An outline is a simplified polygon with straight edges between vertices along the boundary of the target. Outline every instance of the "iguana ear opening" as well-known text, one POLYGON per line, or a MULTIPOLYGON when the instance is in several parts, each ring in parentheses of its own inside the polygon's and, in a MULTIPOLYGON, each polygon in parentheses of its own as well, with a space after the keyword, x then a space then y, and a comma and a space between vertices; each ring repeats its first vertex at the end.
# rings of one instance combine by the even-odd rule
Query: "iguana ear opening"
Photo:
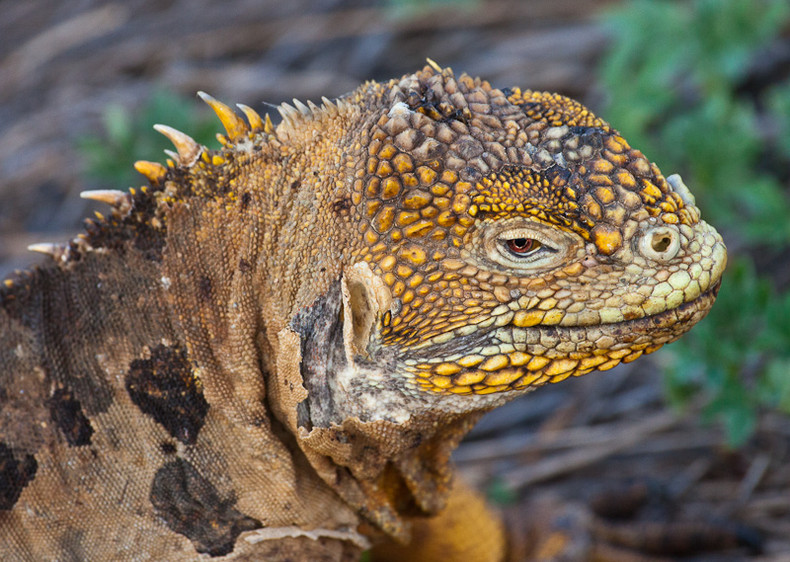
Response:
POLYGON ((344 273, 341 283, 343 302, 343 331, 346 356, 349 364, 353 364, 354 356, 368 356, 367 350, 370 338, 379 315, 390 309, 392 302, 391 292, 381 278, 373 273, 368 263, 360 262, 352 266, 344 273))

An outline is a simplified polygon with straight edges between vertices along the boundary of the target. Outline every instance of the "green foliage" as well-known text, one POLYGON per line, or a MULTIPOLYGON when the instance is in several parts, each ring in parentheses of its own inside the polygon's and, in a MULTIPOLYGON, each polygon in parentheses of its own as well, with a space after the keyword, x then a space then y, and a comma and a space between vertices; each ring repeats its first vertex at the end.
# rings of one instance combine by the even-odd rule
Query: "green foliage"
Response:
POLYGON ((518 495, 516 491, 503 480, 496 478, 490 481, 485 491, 486 497, 490 503, 497 506, 504 507, 517 503, 518 499, 518 495))
POLYGON ((786 154, 790 154, 790 79, 786 83, 775 88, 769 97, 768 101, 771 115, 775 118, 776 132, 779 149, 786 154))
POLYGON ((133 115, 124 107, 117 105, 109 106, 103 113, 104 134, 97 136, 89 136, 79 140, 78 148, 85 162, 88 177, 114 188, 122 188, 140 183, 141 177, 131 165, 137 160, 164 161, 164 149, 173 149, 172 143, 152 129, 153 125, 159 123, 165 124, 187 133, 200 143, 207 145, 217 145, 215 138, 217 123, 210 112, 197 110, 200 106, 194 101, 166 91, 158 91, 151 96, 140 110, 133 115))
POLYGON ((718 300, 708 318, 670 349, 675 353, 663 356, 667 363, 667 395, 679 405, 702 391, 709 398, 704 416, 722 421, 731 445, 740 445, 753 433, 759 408, 770 407, 790 412, 790 293, 777 290, 768 271, 757 271, 753 257, 763 251, 782 256, 790 250, 790 202, 785 183, 790 165, 790 81, 778 82, 750 92, 745 85, 748 70, 783 29, 790 25, 790 5, 784 0, 694 0, 679 2, 641 0, 624 4, 605 18, 612 32, 613 44, 601 67, 602 80, 611 97, 606 116, 634 145, 640 147, 667 173, 679 172, 694 192, 706 219, 723 232, 732 252, 718 300))
POLYGON ((406 19, 417 18, 433 11, 442 9, 465 10, 470 11, 480 5, 480 0, 385 0, 384 5, 389 16, 395 19, 406 19))
POLYGON ((701 323, 688 335, 672 346, 673 354, 666 355, 668 394, 675 403, 682 403, 703 389, 711 398, 705 413, 707 417, 722 420, 731 444, 741 445, 750 435, 755 426, 757 410, 762 406, 777 408, 790 414, 790 293, 778 293, 769 279, 757 275, 750 260, 740 257, 730 264, 719 298, 706 320, 701 323))

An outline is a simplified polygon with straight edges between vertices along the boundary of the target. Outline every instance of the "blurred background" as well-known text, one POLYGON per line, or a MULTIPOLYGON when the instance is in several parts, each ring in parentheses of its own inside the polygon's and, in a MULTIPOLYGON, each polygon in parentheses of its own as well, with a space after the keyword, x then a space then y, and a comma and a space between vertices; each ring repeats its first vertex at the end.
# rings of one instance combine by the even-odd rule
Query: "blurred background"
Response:
POLYGON ((717 303, 709 317, 681 341, 635 363, 542 389, 488 415, 455 456, 463 474, 505 512, 513 537, 513 560, 790 560, 790 243, 790 3, 785 0, 710 0, 617 2, 610 0, 359 0, 279 1, 135 0, 114 3, 91 0, 0 0, 0 279, 38 260, 24 249, 31 243, 69 239, 94 209, 77 195, 84 189, 124 189, 142 184, 131 165, 137 159, 164 161, 165 139, 150 129, 157 122, 169 124, 213 147, 219 126, 208 107, 196 101, 195 92, 202 89, 227 103, 244 103, 264 113, 272 103, 342 95, 367 79, 385 80, 421 68, 427 56, 446 66, 488 79, 494 85, 557 91, 581 100, 620 131, 667 174, 679 172, 695 194, 704 217, 722 232, 732 256, 717 303))

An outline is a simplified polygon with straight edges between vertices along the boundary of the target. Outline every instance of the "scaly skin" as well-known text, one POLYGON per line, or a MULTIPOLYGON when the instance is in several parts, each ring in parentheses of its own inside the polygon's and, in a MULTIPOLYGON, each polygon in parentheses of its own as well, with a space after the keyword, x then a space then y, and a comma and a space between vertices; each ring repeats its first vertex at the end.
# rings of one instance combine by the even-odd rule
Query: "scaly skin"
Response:
MULTIPOLYGON (((377 333, 376 352, 394 349, 398 365, 418 388, 438 393, 483 394, 519 390, 610 367, 653 351, 683 334, 711 305, 725 262, 725 249, 716 231, 699 219, 699 211, 683 190, 673 190, 657 168, 606 124, 578 104, 560 96, 514 90, 508 95, 464 76, 457 83, 449 73, 420 78, 437 102, 391 93, 387 102, 393 108, 374 127, 366 178, 355 186, 354 200, 369 223, 363 235, 369 247, 361 252, 397 300, 397 314, 385 315, 377 333), (507 240, 533 240, 532 249, 517 256, 506 248, 507 240), (442 103, 452 103, 443 119, 438 114, 442 103)), ((407 78, 400 88, 413 87, 407 78)))
MULTIPOLYGON (((242 105, 246 119, 204 94, 228 130, 221 150, 208 150, 180 132, 158 125, 178 149, 167 164, 136 163, 151 184, 133 192, 89 192, 85 196, 111 203, 113 210, 67 246, 37 245, 55 259, 0 290, 0 534, 0 554, 11 559, 66 558, 77 553, 98 559, 126 558, 131 553, 175 560, 192 560, 197 552, 225 558, 351 557, 374 541, 410 543, 410 559, 433 559, 441 551, 450 559, 500 559, 504 549, 501 527, 470 491, 451 485, 450 453, 484 412, 538 386, 630 361, 682 336, 712 307, 727 255, 719 234, 702 220, 691 195, 678 176, 666 177, 608 125, 573 100, 553 94, 493 88, 486 82, 432 66, 384 84, 370 82, 335 102, 281 107, 278 127, 242 105)), ((376 555, 403 558, 403 547, 384 547, 376 555)))

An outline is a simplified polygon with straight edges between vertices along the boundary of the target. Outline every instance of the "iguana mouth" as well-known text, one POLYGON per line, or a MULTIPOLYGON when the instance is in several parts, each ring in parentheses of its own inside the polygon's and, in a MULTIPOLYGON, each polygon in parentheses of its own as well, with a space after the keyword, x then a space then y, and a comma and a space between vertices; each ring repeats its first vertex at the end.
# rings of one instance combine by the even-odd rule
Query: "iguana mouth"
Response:
POLYGON ((721 283, 718 279, 712 287, 695 298, 674 308, 640 318, 590 326, 539 326, 520 328, 509 325, 483 328, 472 334, 456 336, 449 340, 411 351, 405 366, 414 376, 418 387, 435 392, 461 394, 483 394, 536 387, 549 382, 559 382, 571 376, 580 376, 595 370, 607 370, 622 362, 630 362, 679 338, 707 314, 716 298, 721 283))

